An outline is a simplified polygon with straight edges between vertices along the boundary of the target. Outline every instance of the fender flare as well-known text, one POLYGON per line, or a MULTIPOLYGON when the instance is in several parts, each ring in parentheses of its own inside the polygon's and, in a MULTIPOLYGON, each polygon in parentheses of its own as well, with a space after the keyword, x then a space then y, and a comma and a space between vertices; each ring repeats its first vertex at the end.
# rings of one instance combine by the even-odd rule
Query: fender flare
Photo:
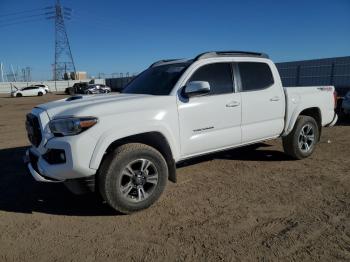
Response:
MULTIPOLYGON (((163 138, 165 140, 166 144, 164 148, 168 148, 167 150, 163 150, 163 155, 167 162, 169 174, 169 180, 176 183, 176 157, 179 151, 178 150, 173 142, 170 138, 170 134, 166 135, 167 131, 158 129, 157 131, 153 130, 152 131, 132 132, 133 133, 128 132, 128 135, 122 134, 124 133, 118 131, 117 135, 115 132, 107 132, 108 134, 103 135, 97 142, 92 156, 90 162, 90 168, 97 170, 102 162, 103 158, 110 147, 111 146, 119 141, 129 142, 133 141, 133 137, 137 137, 145 135, 152 133, 156 133, 160 134, 163 138), (164 153, 164 151, 169 153, 164 153)), ((141 130, 136 128, 135 130, 141 130)), ((142 141, 137 142, 143 142, 142 141)), ((149 145, 152 146, 152 144, 149 145)))
MULTIPOLYGON (((306 110, 315 108, 316 109, 320 112, 321 117, 322 117, 322 113, 320 108, 317 106, 310 106, 306 108, 304 108, 298 107, 293 113, 290 119, 289 124, 284 133, 284 135, 288 135, 293 129, 296 123, 297 119, 301 114, 302 112, 306 110)), ((320 128, 322 127, 322 121, 321 121, 319 129, 320 128)))

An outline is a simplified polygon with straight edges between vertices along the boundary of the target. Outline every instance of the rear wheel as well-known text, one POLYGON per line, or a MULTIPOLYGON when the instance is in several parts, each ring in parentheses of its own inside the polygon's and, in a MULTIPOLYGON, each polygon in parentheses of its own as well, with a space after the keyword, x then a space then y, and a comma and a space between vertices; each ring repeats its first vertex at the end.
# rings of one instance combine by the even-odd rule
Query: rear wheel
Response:
POLYGON ((305 158, 309 156, 314 152, 315 146, 319 140, 319 128, 317 123, 315 119, 311 117, 307 116, 299 116, 291 133, 284 137, 283 138, 283 145, 285 153, 296 159, 301 159, 305 158))
POLYGON ((119 147, 113 152, 108 155, 104 161, 99 171, 98 183, 100 192, 105 201, 112 207, 119 212, 127 214, 147 208, 157 201, 164 190, 168 177, 168 170, 166 162, 162 155, 158 151, 151 147, 143 144, 135 143, 131 143, 119 147))

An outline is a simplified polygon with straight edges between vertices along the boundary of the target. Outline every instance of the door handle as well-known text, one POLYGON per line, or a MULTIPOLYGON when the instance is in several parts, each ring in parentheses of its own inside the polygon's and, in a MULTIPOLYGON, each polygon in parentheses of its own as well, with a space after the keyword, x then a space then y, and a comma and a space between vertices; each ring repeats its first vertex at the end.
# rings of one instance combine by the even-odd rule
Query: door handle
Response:
POLYGON ((275 96, 275 97, 270 98, 270 101, 279 101, 280 99, 280 97, 279 96, 275 96))
POLYGON ((236 101, 233 101, 229 102, 227 105, 226 103, 226 107, 236 107, 240 105, 240 102, 236 101))

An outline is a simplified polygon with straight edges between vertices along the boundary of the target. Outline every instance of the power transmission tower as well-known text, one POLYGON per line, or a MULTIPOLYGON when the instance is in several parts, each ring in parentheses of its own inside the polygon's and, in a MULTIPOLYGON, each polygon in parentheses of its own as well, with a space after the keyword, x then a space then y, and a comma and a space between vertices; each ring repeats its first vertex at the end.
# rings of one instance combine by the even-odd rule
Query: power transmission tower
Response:
POLYGON ((55 15, 47 18, 55 20, 55 59, 53 71, 53 80, 57 80, 68 79, 70 78, 70 72, 74 72, 74 76, 76 72, 74 61, 73 58, 65 25, 65 18, 70 20, 71 10, 70 8, 62 7, 60 1, 61 0, 56 0, 55 9, 55 15))

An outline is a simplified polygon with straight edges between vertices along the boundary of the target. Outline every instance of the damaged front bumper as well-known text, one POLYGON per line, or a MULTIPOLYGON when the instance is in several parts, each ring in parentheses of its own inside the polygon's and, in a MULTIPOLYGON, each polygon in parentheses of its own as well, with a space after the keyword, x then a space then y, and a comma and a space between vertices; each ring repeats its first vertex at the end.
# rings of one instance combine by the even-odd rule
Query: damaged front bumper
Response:
POLYGON ((33 177, 36 181, 41 182, 46 182, 55 183, 64 182, 64 180, 59 180, 47 177, 43 175, 43 171, 38 164, 39 157, 33 153, 30 149, 28 149, 24 157, 24 162, 27 167, 29 172, 33 177))

